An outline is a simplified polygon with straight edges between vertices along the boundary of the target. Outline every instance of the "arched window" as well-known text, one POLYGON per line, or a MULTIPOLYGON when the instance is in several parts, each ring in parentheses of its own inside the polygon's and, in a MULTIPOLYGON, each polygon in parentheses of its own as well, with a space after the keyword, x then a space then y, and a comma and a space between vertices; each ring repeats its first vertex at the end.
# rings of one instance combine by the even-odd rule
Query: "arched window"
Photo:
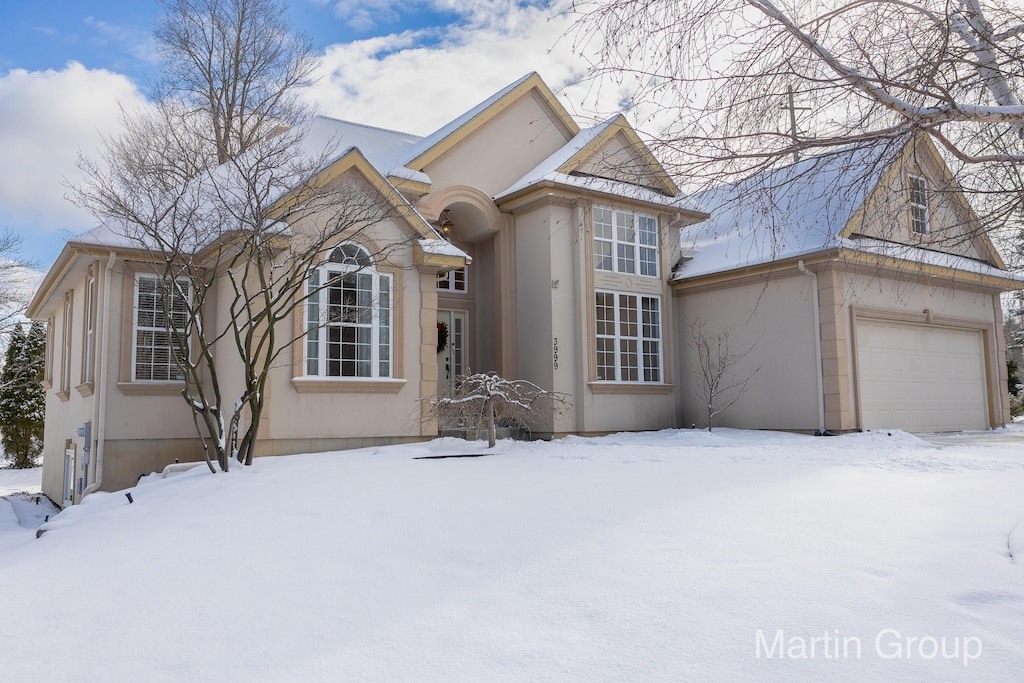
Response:
POLYGON ((344 244, 334 249, 329 256, 329 262, 336 263, 357 268, 364 268, 372 266, 372 261, 364 249, 354 244, 344 244))
POLYGON ((306 357, 305 370, 307 376, 333 377, 384 378, 392 376, 392 275, 377 271, 368 253, 356 244, 343 244, 331 252, 328 263, 310 273, 308 281, 306 312, 306 357))

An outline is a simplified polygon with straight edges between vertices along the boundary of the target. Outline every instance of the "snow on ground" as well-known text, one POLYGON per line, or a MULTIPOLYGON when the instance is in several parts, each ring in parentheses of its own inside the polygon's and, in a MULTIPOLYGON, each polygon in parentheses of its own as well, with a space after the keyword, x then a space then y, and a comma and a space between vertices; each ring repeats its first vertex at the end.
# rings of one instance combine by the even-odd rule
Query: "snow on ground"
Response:
POLYGON ((45 524, 41 539, 30 529, 6 529, 24 540, 0 552, 0 669, 5 680, 152 681, 451 681, 585 681, 775 680, 779 681, 1020 680, 1024 661, 1024 427, 980 434, 920 439, 897 431, 826 438, 766 432, 684 430, 531 443, 500 442, 492 458, 414 459, 432 455, 485 452, 483 444, 441 439, 425 444, 267 459, 225 476, 200 468, 166 479, 150 476, 132 491, 134 505, 122 493, 94 495, 45 524))
MULTIPOLYGON (((0 558, 12 548, 30 538, 26 531, 37 527, 46 520, 47 516, 55 514, 57 510, 46 498, 40 495, 41 467, 26 469, 12 469, 0 454, 0 558)), ((0 619, 3 615, 3 602, 0 596, 0 619)))

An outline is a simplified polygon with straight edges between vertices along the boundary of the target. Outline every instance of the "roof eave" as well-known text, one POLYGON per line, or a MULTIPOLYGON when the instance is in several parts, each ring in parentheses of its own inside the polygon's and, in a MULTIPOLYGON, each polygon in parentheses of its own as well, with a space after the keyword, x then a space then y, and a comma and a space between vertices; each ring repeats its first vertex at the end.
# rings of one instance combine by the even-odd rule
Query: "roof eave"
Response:
POLYGON ((707 219, 711 215, 695 209, 651 201, 590 188, 583 188, 549 179, 542 179, 494 200, 501 211, 512 212, 545 197, 565 199, 573 201, 583 198, 592 198, 605 199, 619 203, 641 206, 652 209, 660 213, 672 213, 691 220, 679 224, 682 225, 699 222, 707 219))

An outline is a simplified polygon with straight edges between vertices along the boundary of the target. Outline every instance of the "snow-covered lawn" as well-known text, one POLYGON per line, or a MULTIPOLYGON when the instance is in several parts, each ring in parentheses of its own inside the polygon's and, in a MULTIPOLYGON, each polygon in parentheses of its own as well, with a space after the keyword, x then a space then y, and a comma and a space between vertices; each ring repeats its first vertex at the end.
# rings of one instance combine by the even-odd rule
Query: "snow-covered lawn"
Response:
MULTIPOLYGON (((482 444, 443 439, 427 444, 258 460, 255 467, 221 476, 201 468, 167 479, 149 477, 133 490, 134 505, 122 493, 94 495, 45 524, 38 540, 34 529, 6 528, 20 540, 0 551, 0 668, 3 680, 166 681, 619 681, 1024 680, 1024 427, 923 441, 907 434, 878 432, 827 438, 762 432, 685 430, 532 443, 500 442, 493 457, 414 460, 419 456, 483 452, 482 444)), ((0 469, 0 491, 10 472, 0 469)))

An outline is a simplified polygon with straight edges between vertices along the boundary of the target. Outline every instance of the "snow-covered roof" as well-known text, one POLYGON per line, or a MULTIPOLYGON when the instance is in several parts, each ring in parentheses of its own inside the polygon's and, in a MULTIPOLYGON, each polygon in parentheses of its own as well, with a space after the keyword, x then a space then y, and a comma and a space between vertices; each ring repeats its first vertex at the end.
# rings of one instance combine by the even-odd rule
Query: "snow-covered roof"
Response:
POLYGON ((510 92, 535 75, 535 73, 531 72, 502 89, 429 135, 419 140, 412 146, 404 150, 393 159, 394 168, 403 167, 434 147, 467 124, 510 92))
POLYGON ((953 254, 871 238, 860 237, 856 238, 836 238, 837 245, 843 248, 922 264, 945 267, 958 271, 997 277, 1024 282, 1024 275, 1010 272, 981 261, 953 254))
POLYGON ((695 204, 681 193, 674 196, 668 196, 651 189, 633 184, 606 178, 575 175, 558 171, 577 154, 603 133, 620 115, 616 115, 595 126, 582 130, 568 142, 506 189, 494 196, 496 202, 540 182, 547 181, 594 192, 617 195, 642 202, 667 206, 679 209, 698 210, 695 204))
POLYGON ((722 185, 691 196, 698 207, 712 215, 706 221, 683 229, 681 236, 682 255, 685 261, 672 278, 678 280, 805 255, 840 246, 854 249, 859 242, 848 240, 841 245, 839 235, 902 149, 904 142, 887 142, 846 148, 800 161, 784 167, 759 173, 740 181, 722 185))
POLYGON ((467 253, 458 247, 444 239, 419 239, 418 244, 424 253, 435 255, 450 256, 465 258, 469 263, 470 259, 467 253))
POLYGON ((340 151, 356 147, 383 177, 392 176, 422 182, 429 183, 429 178, 424 173, 405 168, 400 161, 408 157, 408 151, 423 138, 412 134, 345 121, 329 117, 319 116, 313 119, 310 125, 310 129, 303 142, 303 148, 310 154, 321 154, 332 146, 340 151))

